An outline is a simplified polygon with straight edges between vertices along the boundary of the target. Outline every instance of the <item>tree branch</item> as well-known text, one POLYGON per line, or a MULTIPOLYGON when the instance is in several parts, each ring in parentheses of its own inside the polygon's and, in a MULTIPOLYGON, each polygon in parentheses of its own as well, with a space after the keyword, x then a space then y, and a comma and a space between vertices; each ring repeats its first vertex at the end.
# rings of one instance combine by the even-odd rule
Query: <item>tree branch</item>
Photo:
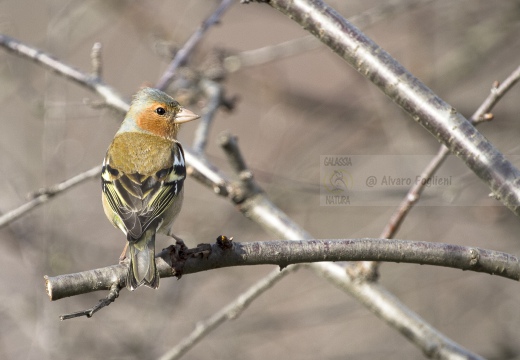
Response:
POLYGON ((104 97, 107 105, 116 109, 122 112, 128 111, 129 106, 115 90, 101 81, 97 76, 87 74, 67 65, 48 54, 38 49, 31 47, 5 35, 0 34, 0 46, 18 55, 21 55, 42 65, 56 73, 69 79, 84 87, 91 89, 104 97))
MULTIPOLYGON (((328 239, 326 240, 271 241, 240 243, 234 242, 229 248, 223 249, 217 244, 212 244, 208 255, 203 257, 192 257, 183 262, 182 275, 226 267, 272 264, 284 268, 293 264, 321 262, 372 260, 440 266, 486 273, 520 281, 520 260, 513 255, 501 252, 479 248, 433 242, 379 239, 328 239)), ((127 263, 83 272, 52 277, 46 277, 46 287, 49 298, 53 301, 66 297, 101 290, 110 289, 116 282, 122 289, 126 284, 125 276, 127 269, 127 263)), ((160 277, 169 277, 178 275, 177 271, 171 270, 177 266, 171 259, 172 248, 168 247, 156 256, 164 261, 157 261, 160 277)))

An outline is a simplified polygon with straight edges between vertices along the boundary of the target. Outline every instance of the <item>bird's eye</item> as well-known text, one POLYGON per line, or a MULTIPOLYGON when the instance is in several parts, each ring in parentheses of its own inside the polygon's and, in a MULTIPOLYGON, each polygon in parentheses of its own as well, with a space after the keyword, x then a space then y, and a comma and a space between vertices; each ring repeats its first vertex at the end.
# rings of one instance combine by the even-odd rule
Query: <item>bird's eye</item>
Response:
POLYGON ((166 111, 163 107, 159 107, 155 109, 155 112, 159 115, 163 115, 167 112, 166 111))

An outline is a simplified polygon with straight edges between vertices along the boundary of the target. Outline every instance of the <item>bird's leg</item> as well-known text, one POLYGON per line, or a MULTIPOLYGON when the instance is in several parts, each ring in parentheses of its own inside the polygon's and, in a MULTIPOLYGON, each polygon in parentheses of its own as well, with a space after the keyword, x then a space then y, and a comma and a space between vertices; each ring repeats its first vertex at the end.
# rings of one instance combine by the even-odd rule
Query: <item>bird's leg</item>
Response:
POLYGON ((180 279, 182 276, 184 264, 187 259, 194 257, 199 257, 207 258, 211 252, 211 244, 198 244, 197 248, 190 249, 186 246, 183 240, 179 237, 173 234, 171 230, 166 234, 176 240, 176 245, 171 245, 165 250, 169 250, 170 259, 170 263, 173 268, 175 272, 175 276, 180 279))
POLYGON ((187 258, 186 254, 187 246, 185 245, 183 240, 172 233, 171 228, 167 235, 171 237, 176 240, 176 245, 171 245, 167 248, 170 254, 170 261, 171 265, 174 270, 175 275, 179 280, 182 276, 183 272, 184 263, 187 258))
POLYGON ((176 240, 176 245, 178 245, 180 246, 182 250, 187 249, 187 247, 184 242, 183 239, 177 236, 171 232, 171 229, 168 234, 168 235, 176 240))
POLYGON ((176 240, 176 244, 177 252, 184 260, 190 257, 195 257, 200 256, 206 258, 211 251, 211 244, 198 244, 196 248, 190 249, 184 243, 183 239, 173 234, 170 229, 168 236, 170 236, 176 240))
POLYGON ((128 247, 128 242, 126 242, 125 246, 119 258, 119 263, 122 263, 126 258, 126 254, 128 247))

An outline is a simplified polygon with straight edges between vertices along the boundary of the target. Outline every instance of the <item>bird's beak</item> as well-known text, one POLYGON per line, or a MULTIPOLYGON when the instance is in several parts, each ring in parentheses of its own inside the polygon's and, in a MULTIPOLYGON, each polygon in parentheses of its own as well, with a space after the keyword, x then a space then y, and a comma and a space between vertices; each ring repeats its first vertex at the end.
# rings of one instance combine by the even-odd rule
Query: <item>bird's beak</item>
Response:
POLYGON ((176 114, 174 122, 177 124, 185 123, 200 118, 200 116, 196 114, 191 111, 184 108, 183 107, 181 111, 180 112, 176 114))

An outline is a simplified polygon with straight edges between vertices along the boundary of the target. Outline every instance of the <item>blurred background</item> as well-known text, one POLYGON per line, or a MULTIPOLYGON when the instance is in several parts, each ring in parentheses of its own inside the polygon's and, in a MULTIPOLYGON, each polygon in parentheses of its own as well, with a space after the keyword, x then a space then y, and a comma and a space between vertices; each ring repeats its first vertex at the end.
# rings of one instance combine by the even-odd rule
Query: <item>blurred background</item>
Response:
MULTIPOLYGON (((60 322, 59 315, 92 307, 106 293, 96 293, 50 302, 45 292, 43 277, 114 265, 125 243, 124 235, 107 221, 101 207, 99 182, 97 178, 68 191, 0 230, 0 359, 152 359, 160 356, 193 330, 197 322, 215 313, 274 267, 270 266, 230 268, 184 276, 181 280, 164 279, 158 292, 143 288, 131 293, 123 290, 117 301, 90 319, 81 318, 60 322)), ((320 206, 320 155, 434 155, 440 145, 378 90, 323 45, 312 50, 265 63, 247 64, 226 74, 223 83, 227 98, 237 98, 233 111, 219 111, 211 131, 207 152, 210 161, 233 176, 216 139, 226 129, 237 135, 247 163, 273 202, 317 238, 378 237, 407 188, 382 194, 394 206, 320 206)), ((90 51, 96 41, 103 44, 103 80, 129 99, 142 85, 156 83, 173 55, 219 3, 215 1, 183 1, 175 0, 137 1, 61 0, 29 1, 5 0, 0 2, 0 32, 50 53, 66 63, 90 73, 90 51)), ((83 88, 1 48, 0 53, 0 212, 5 213, 24 203, 31 192, 67 179, 99 164, 123 117, 109 109, 90 106, 100 98, 83 88)), ((347 295, 305 268, 284 279, 251 305, 238 319, 225 323, 185 355, 184 359, 412 359, 424 357, 419 349, 347 295)), ((520 64, 520 2, 516 0, 436 0, 388 14, 362 30, 444 99, 469 118, 488 94, 494 81, 503 79, 520 64)), ((382 264, 380 282, 436 328, 466 348, 490 359, 512 359, 520 357, 519 285, 511 280, 470 272, 406 264, 382 264)), ((443 206, 416 206, 396 238, 471 245, 520 254, 519 219, 499 203, 488 198, 489 190, 461 163, 455 165, 467 173, 465 190, 474 198, 475 207, 446 202, 443 206)), ((302 28, 265 4, 241 5, 237 2, 223 17, 219 25, 210 29, 188 64, 195 77, 203 75, 209 61, 216 53, 225 57, 307 36, 302 28)), ((271 236, 201 184, 188 177, 183 209, 173 228, 191 246, 225 234, 239 241, 270 240, 271 236)), ((494 109, 495 120, 481 125, 479 130, 518 165, 520 87, 515 88, 494 109)), ((346 18, 388 3, 380 0, 329 1, 346 18)), ((185 124, 179 140, 190 147, 197 124, 185 124)), ((184 97, 189 109, 200 113, 205 103, 204 97, 184 97)), ((172 243, 164 236, 158 240, 157 250, 172 243)))

